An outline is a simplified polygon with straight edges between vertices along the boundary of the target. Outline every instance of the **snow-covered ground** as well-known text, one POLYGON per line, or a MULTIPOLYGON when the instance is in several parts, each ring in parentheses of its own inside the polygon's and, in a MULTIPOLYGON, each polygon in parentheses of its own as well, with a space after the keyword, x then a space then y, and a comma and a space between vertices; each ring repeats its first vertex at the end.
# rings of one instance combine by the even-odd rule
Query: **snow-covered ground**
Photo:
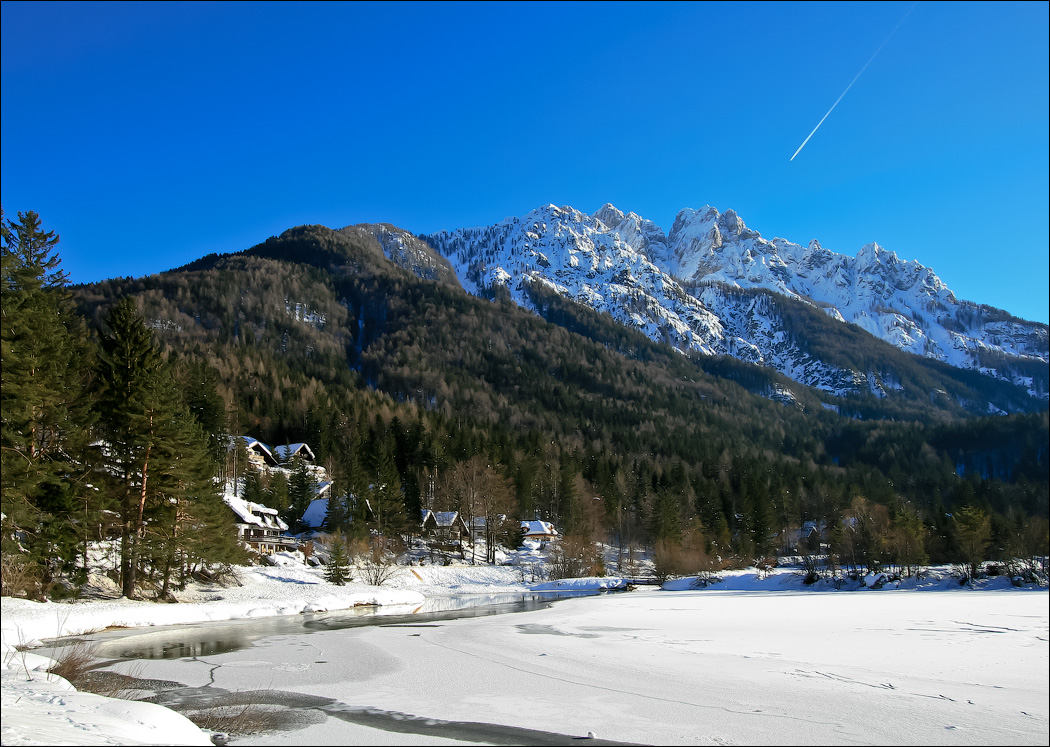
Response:
MULTIPOLYGON (((140 676, 231 692, 265 690, 319 704, 294 732, 276 731, 231 740, 238 744, 335 743, 346 744, 442 744, 528 741, 529 730, 647 744, 913 744, 1047 744, 1050 613, 1047 589, 1014 589, 1006 578, 988 579, 974 589, 961 589, 944 569, 922 580, 871 588, 803 585, 799 574, 783 569, 766 575, 753 570, 722 574, 722 581, 700 590, 681 580, 657 589, 561 601, 546 610, 414 625, 396 624, 271 635, 242 648, 206 656, 149 661, 140 676)), ((74 690, 36 669, 41 657, 13 650, 17 644, 115 626, 151 626, 341 609, 361 603, 397 604, 407 615, 427 596, 528 590, 518 568, 477 566, 404 566, 384 588, 325 585, 319 571, 290 562, 278 567, 241 569, 243 587, 190 590, 180 605, 118 601, 50 605, 3 598, 3 744, 208 744, 207 736, 182 716, 152 704, 107 699, 74 690)), ((578 588, 616 583, 597 579, 561 584, 578 588)), ((123 640, 155 634, 132 628, 123 640)), ((131 674, 134 664, 111 667, 131 674)))
POLYGON ((363 605, 418 604, 426 599, 420 592, 406 588, 368 586, 363 584, 331 585, 323 581, 323 569, 308 567, 294 558, 298 553, 282 553, 272 556, 280 565, 243 567, 237 571, 241 586, 194 585, 177 594, 180 604, 163 604, 125 599, 69 603, 39 603, 8 597, 2 597, 3 620, 1 626, 4 646, 33 645, 44 639, 102 630, 109 627, 136 627, 256 618, 344 609, 363 605))

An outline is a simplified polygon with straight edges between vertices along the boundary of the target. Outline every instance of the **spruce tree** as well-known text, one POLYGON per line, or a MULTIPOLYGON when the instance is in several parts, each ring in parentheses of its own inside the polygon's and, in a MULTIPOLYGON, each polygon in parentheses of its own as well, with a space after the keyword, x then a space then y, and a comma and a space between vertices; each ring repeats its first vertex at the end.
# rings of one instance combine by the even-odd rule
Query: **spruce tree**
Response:
POLYGON ((226 568, 247 561, 247 556, 235 533, 230 531, 233 516, 219 495, 219 488, 214 478, 218 466, 213 439, 185 404, 178 400, 174 407, 171 428, 159 449, 158 462, 163 461, 163 472, 156 476, 153 493, 156 497, 157 518, 150 526, 163 539, 158 545, 154 567, 161 579, 160 597, 168 597, 172 574, 178 570, 180 587, 184 586, 189 571, 196 566, 220 565, 226 568))
POLYGON ((99 352, 99 431, 103 444, 100 464, 102 479, 107 481, 121 522, 121 588, 124 595, 133 599, 139 592, 140 573, 146 573, 156 584, 161 595, 168 595, 172 574, 178 569, 181 584, 190 568, 216 563, 229 564, 243 559, 230 527, 233 517, 222 503, 213 478, 218 469, 217 455, 207 433, 187 405, 171 369, 154 345, 153 337, 130 299, 124 298, 107 315, 99 352))
POLYGON ((408 531, 410 527, 406 512, 400 477, 395 466, 393 455, 393 440, 388 433, 377 433, 373 429, 364 460, 370 482, 367 492, 371 526, 381 535, 388 538, 396 537, 408 531))
POLYGON ((275 509, 284 516, 288 510, 289 504, 289 484, 284 472, 278 471, 271 474, 267 488, 265 505, 275 509))
POLYGON ((288 482, 288 501, 289 505, 286 514, 286 520, 296 533, 301 527, 301 520, 311 501, 316 497, 317 489, 317 482, 306 463, 300 456, 296 455, 290 464, 292 472, 288 482))
MULTIPOLYGON (((0 295, 2 366, 0 370, 0 445, 0 487, 3 505, 3 553, 5 558, 26 568, 28 575, 47 585, 58 575, 72 570, 77 554, 86 557, 87 528, 94 504, 80 479, 90 414, 87 391, 90 350, 84 326, 74 314, 56 247, 59 240, 54 231, 44 231, 37 213, 19 213, 17 222, 4 220, 0 211, 2 241, 0 295)), ((4 594, 20 591, 4 588, 4 594)))
POLYGON ((344 543, 341 537, 337 536, 333 541, 330 550, 330 557, 324 573, 325 580, 333 584, 341 586, 352 580, 352 576, 344 543))
POLYGON ((160 430, 171 417, 160 384, 161 358, 153 343, 152 337, 130 298, 124 298, 114 306, 106 317, 99 355, 99 431, 104 440, 102 474, 109 476, 121 523, 121 564, 120 573, 122 593, 129 598, 136 597, 139 546, 154 464, 151 460, 160 439, 160 430))
POLYGON ((340 529, 357 537, 364 537, 367 533, 366 493, 369 482, 366 470, 361 460, 361 433, 367 430, 362 421, 355 421, 348 417, 337 432, 337 445, 343 479, 341 483, 344 489, 346 518, 341 528, 330 523, 329 531, 340 529))
POLYGON ((267 495, 258 471, 254 469, 249 469, 245 474, 244 478, 243 489, 240 498, 246 501, 264 505, 266 504, 267 495))
POLYGON ((348 495, 336 495, 335 485, 333 484, 329 497, 323 525, 324 530, 330 533, 341 532, 345 533, 350 529, 351 519, 348 503, 348 495))
POLYGON ((957 508, 953 515, 953 524, 957 556, 962 563, 967 576, 966 580, 971 584, 978 578, 981 565, 986 558, 986 552, 992 536, 990 517, 986 511, 971 504, 957 508))

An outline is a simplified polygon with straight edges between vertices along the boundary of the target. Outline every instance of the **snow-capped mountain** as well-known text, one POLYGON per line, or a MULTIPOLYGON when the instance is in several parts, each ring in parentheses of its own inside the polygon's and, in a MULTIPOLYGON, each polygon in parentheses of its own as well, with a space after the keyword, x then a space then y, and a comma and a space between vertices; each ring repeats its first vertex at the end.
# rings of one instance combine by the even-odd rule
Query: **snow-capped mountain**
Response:
POLYGON ((839 322, 851 322, 899 349, 1026 386, 1032 396, 1047 399, 1046 375, 1032 377, 1032 364, 1042 371, 1050 357, 1047 325, 1019 320, 999 310, 959 300, 930 269, 871 243, 852 257, 825 250, 815 239, 805 247, 780 238, 768 240, 747 226, 732 209, 721 213, 713 207, 681 210, 668 234, 653 222, 606 204, 591 216, 569 207, 548 205, 487 227, 457 229, 422 237, 451 261, 461 282, 470 292, 483 293, 503 285, 518 304, 530 307, 529 284, 538 283, 685 351, 727 355, 776 369, 800 382, 838 394, 868 390, 880 396, 896 385, 886 372, 857 370, 818 359, 809 353, 804 336, 790 326, 771 292, 820 309, 839 322))

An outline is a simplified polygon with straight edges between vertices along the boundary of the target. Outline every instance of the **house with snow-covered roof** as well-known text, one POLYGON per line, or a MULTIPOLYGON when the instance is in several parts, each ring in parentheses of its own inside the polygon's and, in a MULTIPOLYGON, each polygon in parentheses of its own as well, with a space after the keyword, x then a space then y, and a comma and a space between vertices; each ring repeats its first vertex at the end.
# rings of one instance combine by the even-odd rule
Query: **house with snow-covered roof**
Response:
POLYGON ((255 550, 262 553, 271 553, 296 549, 298 543, 295 538, 287 535, 288 526, 280 517, 278 511, 258 503, 245 500, 227 491, 223 496, 224 501, 237 517, 236 526, 239 539, 247 543, 255 550))
POLYGON ((524 532, 523 540, 530 541, 528 540, 539 542, 540 546, 544 547, 554 540, 558 538, 559 535, 552 523, 538 520, 531 521, 521 521, 521 527, 524 532))
POLYGON ((268 446, 257 439, 249 436, 240 436, 235 439, 230 447, 235 447, 238 439, 244 443, 249 461, 249 464, 257 468, 268 468, 277 466, 278 462, 274 455, 268 446))
POLYGON ((468 528, 460 513, 456 511, 438 512, 421 509, 421 522, 423 537, 442 541, 459 541, 468 536, 468 528))
POLYGON ((297 443, 274 447, 273 452, 277 460, 282 464, 286 464, 293 459, 297 457, 302 460, 309 463, 313 463, 316 458, 309 446, 305 443, 297 443))
POLYGON ((329 498, 326 494, 324 497, 319 497, 312 500, 300 520, 300 523, 304 530, 319 530, 323 528, 325 520, 327 516, 329 502, 329 498))
POLYGON ((433 559, 435 552, 444 553, 458 553, 460 558, 465 557, 464 548, 464 542, 470 539, 469 526, 458 511, 434 511, 421 509, 421 535, 429 548, 433 559))
POLYGON ((230 439, 228 448, 232 450, 240 443, 244 443, 247 453, 249 466, 262 474, 269 475, 279 472, 290 478, 292 473, 290 462, 298 457, 317 484, 317 497, 325 495, 331 484, 327 470, 322 466, 313 463, 317 457, 307 443, 299 443, 271 448, 252 436, 238 436, 230 439))

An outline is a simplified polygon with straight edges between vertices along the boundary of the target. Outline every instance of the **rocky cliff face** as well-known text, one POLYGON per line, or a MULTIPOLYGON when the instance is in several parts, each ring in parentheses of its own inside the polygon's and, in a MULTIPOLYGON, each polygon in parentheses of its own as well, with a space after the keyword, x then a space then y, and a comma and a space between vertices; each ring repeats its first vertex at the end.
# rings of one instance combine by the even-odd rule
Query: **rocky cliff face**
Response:
POLYGON ((422 238, 448 258, 465 288, 476 293, 504 285, 517 303, 528 306, 527 284, 541 282, 561 294, 686 351, 728 355, 776 369, 802 383, 841 394, 868 389, 878 396, 894 386, 893 377, 853 368, 812 355, 804 332, 787 320, 773 293, 820 310, 839 323, 850 322, 899 349, 1025 386, 1032 397, 1047 399, 1048 326, 1017 319, 999 310, 957 299, 932 270, 914 261, 904 261, 875 243, 863 247, 855 257, 833 253, 814 240, 806 247, 778 238, 769 241, 753 230, 731 209, 721 213, 713 207, 681 210, 667 234, 653 222, 606 204, 591 216, 569 207, 548 205, 490 226, 442 232, 422 238))

